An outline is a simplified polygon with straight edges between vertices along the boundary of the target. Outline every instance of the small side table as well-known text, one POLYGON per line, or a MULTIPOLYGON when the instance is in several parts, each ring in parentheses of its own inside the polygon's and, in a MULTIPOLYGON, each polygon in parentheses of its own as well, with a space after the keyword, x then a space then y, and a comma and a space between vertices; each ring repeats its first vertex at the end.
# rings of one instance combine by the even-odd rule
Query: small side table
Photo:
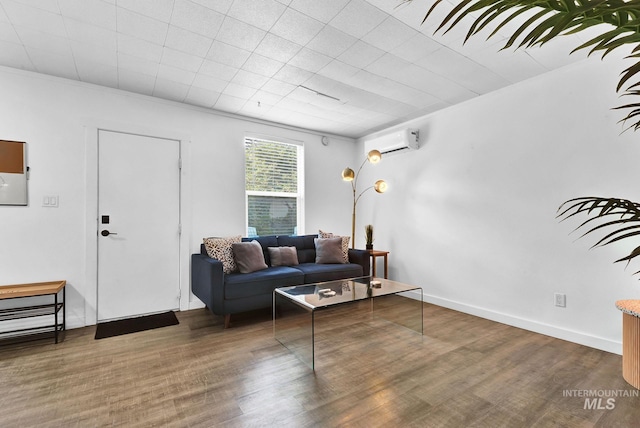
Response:
POLYGON ((623 347, 622 362, 622 374, 626 382, 640 390, 640 300, 620 300, 616 302, 616 307, 623 312, 623 336, 622 343, 623 347))
POLYGON ((371 258, 372 272, 372 277, 376 277, 376 257, 384 257, 384 279, 388 279, 388 257, 389 251, 374 250, 372 249, 368 251, 371 258))

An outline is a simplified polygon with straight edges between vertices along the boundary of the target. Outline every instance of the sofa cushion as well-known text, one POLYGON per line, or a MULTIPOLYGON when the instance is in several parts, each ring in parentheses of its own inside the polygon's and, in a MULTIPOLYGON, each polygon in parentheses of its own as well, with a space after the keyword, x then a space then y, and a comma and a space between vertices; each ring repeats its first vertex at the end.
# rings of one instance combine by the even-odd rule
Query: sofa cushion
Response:
POLYGON ((236 299, 249 297, 264 294, 271 294, 276 287, 280 287, 292 285, 299 285, 304 283, 304 273, 296 268, 280 266, 266 269, 246 274, 235 273, 225 276, 225 299, 236 299))
POLYGON ((278 237, 271 235, 267 236, 262 236, 250 238, 242 238, 242 242, 249 242, 253 240, 259 242, 262 247, 263 252, 265 261, 267 265, 271 265, 268 251, 268 247, 273 247, 278 246, 278 237))
POLYGON ((300 236, 278 236, 278 246, 295 246, 297 250, 298 262, 301 263, 311 263, 315 261, 315 255, 316 257, 314 240, 318 235, 302 235, 300 236))
POLYGON ((239 272, 245 274, 265 269, 268 267, 265 262, 264 255, 262 247, 258 241, 254 240, 248 242, 233 243, 232 248, 235 262, 238 268, 239 272))
POLYGON ((298 269, 304 273, 304 283, 312 283, 359 277, 363 276, 362 266, 358 264, 324 264, 307 263, 296 266, 296 269, 298 269))
POLYGON ((344 236, 336 235, 330 232, 325 232, 321 230, 319 230, 318 238, 329 238, 338 237, 342 238, 342 248, 344 263, 348 263, 349 261, 349 254, 348 256, 350 237, 348 236, 344 236))
POLYGON ((316 256, 315 263, 322 264, 345 263, 344 257, 342 251, 342 237, 336 237, 334 238, 316 238, 315 242, 316 252, 316 256))
POLYGON ((223 263, 223 272, 226 274, 236 271, 237 268, 233 257, 232 244, 241 242, 241 235, 223 238, 212 237, 208 238, 204 238, 203 242, 208 256, 218 260, 223 263))
POLYGON ((297 252, 296 247, 284 247, 269 247, 268 250, 271 261, 271 266, 294 266, 300 264, 298 263, 297 252))

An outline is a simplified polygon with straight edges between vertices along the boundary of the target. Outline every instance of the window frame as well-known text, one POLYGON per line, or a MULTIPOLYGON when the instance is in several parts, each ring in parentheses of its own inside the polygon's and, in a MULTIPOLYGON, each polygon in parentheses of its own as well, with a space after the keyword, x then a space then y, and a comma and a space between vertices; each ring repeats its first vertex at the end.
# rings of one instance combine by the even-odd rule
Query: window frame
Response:
MULTIPOLYGON (((245 183, 244 187, 245 215, 245 233, 248 237, 249 219, 249 196, 288 197, 295 197, 297 210, 296 217, 296 226, 298 235, 303 235, 305 232, 304 218, 305 206, 305 192, 304 179, 305 175, 304 160, 304 142, 286 138, 269 136, 257 134, 245 134, 243 139, 244 169, 243 167, 245 183), (245 149, 247 140, 257 140, 270 143, 291 145, 296 147, 297 163, 297 193, 287 192, 253 191, 247 190, 246 173, 246 153, 245 149)), ((256 235, 259 236, 271 236, 269 235, 256 235)))

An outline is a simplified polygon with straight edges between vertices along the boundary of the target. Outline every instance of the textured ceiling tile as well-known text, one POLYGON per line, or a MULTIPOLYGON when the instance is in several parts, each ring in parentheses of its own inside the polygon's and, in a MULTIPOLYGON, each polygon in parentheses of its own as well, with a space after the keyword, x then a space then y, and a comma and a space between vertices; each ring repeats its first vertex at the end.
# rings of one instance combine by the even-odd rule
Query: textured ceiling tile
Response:
POLYGON ((381 57, 369 66, 367 70, 375 74, 395 80, 394 78, 397 74, 399 70, 405 69, 411 65, 411 63, 403 60, 389 53, 387 53, 381 57))
POLYGON ((223 94, 228 95, 246 100, 252 97, 256 92, 256 88, 251 88, 247 86, 241 85, 234 83, 229 83, 223 91, 223 94))
POLYGON ((66 31, 63 20, 61 15, 53 13, 37 8, 32 7, 22 4, 11 2, 4 2, 2 6, 8 17, 10 22, 15 26, 18 33, 20 33, 18 26, 36 30, 44 34, 48 34, 60 37, 66 37, 66 31))
POLYGON ((235 0, 228 12, 227 15, 266 31, 272 27, 280 17, 287 7, 274 0, 235 0))
POLYGON ((255 53, 285 63, 295 56, 302 48, 302 46, 272 34, 268 33, 261 42, 259 46, 255 49, 255 53))
POLYGON ((503 78, 482 66, 452 50, 446 48, 442 48, 419 62, 418 65, 435 73, 453 80, 459 84, 479 94, 485 93, 507 85, 509 82, 503 78))
POLYGON ((81 61, 85 61, 91 63, 104 64, 102 65, 116 67, 118 66, 116 49, 75 41, 71 41, 70 45, 76 62, 81 61))
POLYGON ((204 59, 197 57, 188 54, 165 47, 163 50, 163 56, 162 54, 161 64, 167 65, 179 69, 194 72, 198 71, 204 59))
POLYGON ((312 41, 308 43, 306 47, 334 58, 336 58, 356 43, 357 39, 331 26, 326 26, 312 41))
POLYGON ((579 61, 586 58, 588 51, 584 50, 570 55, 569 54, 575 47, 579 46, 575 39, 565 38, 557 38, 545 43, 544 48, 536 48, 528 49, 527 53, 539 63, 549 70, 562 67, 571 63, 579 61))
POLYGON ((423 24, 423 20, 428 11, 433 5, 433 0, 413 0, 410 2, 403 2, 399 4, 394 4, 385 0, 366 0, 373 4, 406 24, 414 29, 422 31, 423 28, 430 27, 437 24, 437 26, 453 7, 451 2, 444 3, 435 9, 427 22, 423 24))
POLYGON ((430 54, 442 48, 443 46, 432 39, 420 33, 416 33, 413 37, 391 50, 390 53, 400 58, 413 63, 416 63, 430 54))
POLYGON ((0 24, 0 41, 3 41, 18 44, 22 44, 22 42, 14 29, 10 24, 0 24))
POLYGON ((68 36, 70 40, 74 40, 115 50, 117 49, 117 38, 118 34, 113 30, 109 30, 93 26, 83 22, 72 19, 65 18, 65 24, 68 36))
POLYGON ((117 56, 119 70, 124 70, 154 77, 157 76, 159 66, 158 62, 151 61, 147 59, 129 55, 122 53, 118 53, 117 56))
POLYGON ((200 88, 191 87, 188 92, 186 97, 184 101, 189 104, 193 105, 207 108, 211 108, 214 106, 220 95, 219 92, 212 91, 200 88))
POLYGON ((0 40, 0 65, 8 66, 26 70, 35 71, 35 67, 28 56, 26 50, 22 45, 6 42, 0 40))
POLYGON ((290 7, 303 13, 325 24, 329 22, 348 4, 350 0, 325 0, 321 1, 315 0, 294 0, 290 3, 290 7))
POLYGON ((270 32, 287 40, 295 42, 302 45, 306 45, 310 41, 317 35, 324 26, 324 24, 293 9, 288 8, 283 14, 275 25, 271 28, 270 32))
POLYGON ((251 101, 264 103, 272 106, 278 103, 283 97, 283 96, 271 93, 263 90, 259 90, 251 97, 251 101))
POLYGON ((259 44, 265 36, 266 32, 260 29, 243 22, 237 20, 233 18, 227 17, 224 21, 216 38, 217 40, 242 49, 253 51, 259 44))
POLYGON ((262 90, 276 95, 285 96, 295 90, 297 86, 293 84, 274 79, 270 79, 261 89, 262 90))
POLYGON ((84 60, 76 61, 76 67, 81 81, 112 88, 118 88, 118 78, 117 67, 113 66, 107 66, 103 63, 99 63, 91 61, 88 61, 84 60))
POLYGON ((146 95, 152 95, 155 84, 155 76, 151 76, 133 71, 127 70, 119 67, 118 74, 118 87, 123 90, 146 95))
POLYGON ((229 83, 229 81, 220 79, 216 77, 206 75, 201 73, 197 73, 193 81, 192 85, 199 88, 203 88, 203 89, 221 93, 226 87, 229 83))
POLYGON ((69 18, 84 22, 113 31, 116 29, 116 6, 105 3, 100 0, 65 0, 58 2, 62 14, 65 18, 69 18))
POLYGON ((168 80, 160 79, 156 79, 155 85, 153 91, 153 95, 160 98, 181 102, 185 99, 189 89, 189 86, 181 83, 168 80))
POLYGON ((79 78, 73 59, 70 55, 62 55, 53 53, 35 48, 31 48, 27 47, 27 53, 37 71, 44 74, 76 80, 79 80, 79 78))
POLYGON ((117 4, 118 8, 123 8, 128 10, 163 22, 168 23, 172 14, 174 6, 174 0, 117 0, 117 4))
POLYGON ((165 43, 166 47, 199 57, 204 58, 208 52, 214 40, 172 25, 170 25, 168 31, 165 43))
POLYGON ((60 9, 58 6, 58 2, 51 1, 33 0, 14 0, 14 2, 40 9, 53 13, 60 14, 60 9))
POLYGON ((341 81, 350 81, 351 79, 360 69, 357 68, 342 62, 338 60, 334 60, 318 72, 318 74, 333 79, 341 81))
POLYGON ((333 60, 332 58, 306 48, 304 48, 299 52, 288 63, 289 65, 294 66, 313 73, 317 72, 323 68, 333 60))
POLYGON ((243 106, 238 113, 244 115, 251 117, 261 118, 268 113, 272 106, 263 102, 262 101, 259 105, 258 102, 248 101, 243 106))
POLYGON ((217 62, 237 68, 240 68, 244 64, 251 54, 249 51, 215 40, 212 45, 206 58, 217 62))
POLYGON ((385 54, 384 51, 369 44, 361 40, 358 41, 338 57, 338 59, 348 64, 358 68, 365 68, 385 54))
POLYGON ((191 85, 193 81, 195 76, 195 72, 191 72, 164 64, 160 64, 158 70, 158 79, 162 79, 180 83, 187 85, 191 85))
POLYGON ((247 60, 242 67, 245 70, 259 74, 264 76, 271 77, 277 73, 284 65, 285 63, 253 53, 247 60))
POLYGON ((238 72, 238 68, 233 67, 213 61, 209 60, 205 60, 199 69, 199 73, 201 73, 216 77, 223 80, 230 81, 233 77, 238 72))
POLYGON ((247 101, 244 99, 239 98, 229 95, 225 94, 221 94, 214 106, 214 108, 220 110, 234 113, 240 110, 244 105, 247 101))
POLYGON ((49 52, 53 54, 62 55, 72 58, 71 50, 68 39, 64 37, 60 37, 47 34, 41 32, 33 29, 24 27, 18 29, 18 35, 24 45, 28 48, 36 48, 36 49, 49 52))
POLYGON ((412 38, 420 33, 412 28, 392 17, 389 17, 370 32, 363 37, 363 41, 367 42, 374 46, 386 51, 390 51, 400 46, 412 38))
POLYGON ((163 49, 161 45, 156 44, 127 35, 121 34, 117 34, 117 45, 118 53, 121 53, 145 59, 159 64, 162 57, 163 49))
POLYGON ((244 70, 240 70, 234 77, 231 82, 239 85, 246 86, 252 88, 258 89, 262 87, 266 83, 269 81, 269 78, 261 75, 244 70))
POLYGON ((10 22, 9 18, 2 7, 0 5, 0 23, 3 24, 10 24, 10 22))
POLYGON ((222 14, 227 14, 234 0, 190 0, 194 3, 204 6, 222 14))
POLYGON ((388 17, 385 13, 363 0, 351 0, 329 24, 334 27, 357 38, 361 38, 382 23, 388 17))
POLYGON ((217 34, 224 20, 224 15, 206 7, 192 2, 188 0, 176 0, 171 17, 171 24, 201 35, 203 35, 209 38, 214 38, 217 34))
POLYGON ((168 28, 168 24, 118 7, 117 16, 117 29, 118 33, 125 34, 160 45, 164 45, 168 28))
POLYGON ((286 82, 296 86, 303 83, 313 76, 313 73, 307 71, 290 65, 285 65, 279 72, 274 75, 274 78, 283 82, 286 82))

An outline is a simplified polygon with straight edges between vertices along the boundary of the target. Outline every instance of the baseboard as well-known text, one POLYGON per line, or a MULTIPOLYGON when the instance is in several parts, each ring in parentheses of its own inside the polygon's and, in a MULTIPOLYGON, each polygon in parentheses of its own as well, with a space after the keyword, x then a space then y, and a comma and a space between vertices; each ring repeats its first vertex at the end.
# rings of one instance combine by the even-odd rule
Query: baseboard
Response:
MULTIPOLYGON (((564 340, 612 353, 622 355, 622 343, 576 331, 564 329, 559 327, 487 309, 430 295, 425 294, 422 301, 494 321, 520 328, 537 333, 564 340)), ((410 297, 420 300, 420 293, 413 292, 410 297)))

